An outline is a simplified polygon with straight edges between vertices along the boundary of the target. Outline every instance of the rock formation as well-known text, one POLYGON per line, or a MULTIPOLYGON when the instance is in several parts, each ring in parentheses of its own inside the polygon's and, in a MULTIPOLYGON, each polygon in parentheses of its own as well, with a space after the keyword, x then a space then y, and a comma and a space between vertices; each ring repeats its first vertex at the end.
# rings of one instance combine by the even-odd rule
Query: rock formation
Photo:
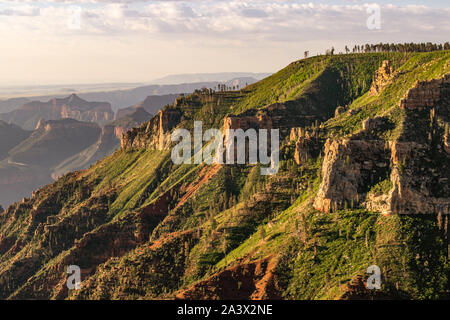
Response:
POLYGON ((440 79, 435 79, 428 81, 416 82, 415 86, 410 90, 408 92, 405 98, 401 102, 400 106, 404 109, 416 109, 429 108, 435 106, 439 102, 442 92, 443 86, 450 84, 450 74, 446 74, 445 76, 440 79))
POLYGON ((314 207, 319 210, 326 212, 339 209, 346 207, 354 207, 361 203, 368 191, 368 186, 374 185, 378 181, 379 177, 385 176, 389 163, 389 154, 385 147, 385 142, 381 140, 363 140, 355 138, 351 139, 345 139, 336 141, 328 139, 325 145, 325 157, 322 169, 323 180, 314 203, 314 207))
POLYGON ((318 132, 316 131, 310 132, 301 128, 291 128, 290 141, 294 141, 295 143, 294 160, 298 165, 302 165, 310 159, 315 158, 320 153, 321 147, 318 137, 318 132))
POLYGON ((259 113, 254 116, 250 115, 242 115, 236 116, 230 115, 224 118, 224 124, 223 129, 224 135, 227 130, 232 129, 241 129, 245 131, 250 128, 259 129, 265 129, 270 130, 273 125, 272 120, 267 114, 263 113, 259 113))
POLYGON ((450 91, 449 81, 450 77, 447 75, 440 79, 420 82, 407 92, 406 98, 401 101, 400 107, 406 110, 406 117, 400 137, 395 141, 375 140, 371 134, 373 130, 381 129, 388 119, 380 117, 363 121, 363 130, 345 139, 336 140, 328 139, 325 145, 325 157, 322 170, 323 180, 314 203, 314 208, 326 212, 343 208, 352 205, 363 205, 371 210, 387 214, 395 213, 402 214, 450 214, 450 190, 448 183, 450 178, 448 146, 448 134, 440 135, 437 130, 436 116, 448 117, 450 106, 447 98, 450 91), (379 194, 370 192, 371 188, 386 177, 390 180, 391 189, 379 194))
POLYGON ((138 128, 133 128, 121 137, 121 145, 122 149, 137 148, 152 148, 162 150, 170 145, 170 132, 180 121, 182 113, 179 109, 170 108, 166 108, 159 111, 158 115, 154 117, 149 121, 143 124, 138 128))
POLYGON ((235 267, 229 268, 207 279, 197 283, 186 289, 177 293, 176 298, 181 299, 253 299, 259 300, 264 299, 280 299, 281 297, 278 285, 278 280, 274 272, 278 263, 273 257, 268 257, 249 263, 243 263, 235 267))
POLYGON ((376 95, 380 93, 384 88, 391 80, 393 76, 393 69, 389 60, 385 60, 384 62, 383 60, 382 66, 376 71, 372 85, 372 86, 369 92, 369 95, 376 95))

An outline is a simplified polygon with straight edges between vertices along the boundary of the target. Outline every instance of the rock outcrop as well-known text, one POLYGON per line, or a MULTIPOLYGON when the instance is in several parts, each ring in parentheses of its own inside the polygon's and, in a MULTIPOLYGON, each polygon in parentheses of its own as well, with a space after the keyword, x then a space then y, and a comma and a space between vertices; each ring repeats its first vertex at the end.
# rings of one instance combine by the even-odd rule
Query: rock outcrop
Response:
MULTIPOLYGON (((376 209, 376 206, 383 208, 385 212, 389 213, 412 214, 450 214, 450 198, 448 192, 448 185, 449 173, 447 168, 428 168, 423 165, 418 163, 417 159, 428 162, 426 159, 430 156, 430 151, 429 146, 418 144, 411 142, 395 142, 391 144, 391 158, 393 165, 393 169, 390 178, 394 188, 388 193, 387 197, 383 202, 376 198, 368 202, 367 207, 370 209, 376 209), (439 170, 439 178, 437 172, 439 170)), ((447 164, 450 159, 447 156, 447 164)))
POLYGON ((121 142, 121 147, 125 150, 131 148, 152 148, 162 150, 168 147, 171 143, 170 136, 170 132, 181 120, 182 113, 179 109, 171 108, 166 108, 159 111, 158 115, 154 117, 149 121, 143 124, 138 128, 134 128, 122 135, 121 142))
POLYGON ((334 140, 328 139, 325 145, 325 157, 322 170, 323 180, 314 203, 314 208, 326 212, 356 205, 362 205, 371 210, 387 214, 450 214, 450 188, 448 184, 450 178, 448 144, 448 134, 442 132, 435 118, 447 119, 450 109, 448 97, 450 92, 449 74, 441 79, 419 82, 407 93, 400 106, 406 113, 400 137, 393 141, 387 141, 380 138, 374 139, 373 130, 383 130, 387 119, 380 117, 363 121, 363 130, 346 139, 334 140), (374 192, 370 190, 384 179, 389 179, 385 185, 390 189, 374 192))
POLYGON ((231 129, 235 130, 236 129, 241 129, 245 131, 250 128, 257 129, 265 129, 270 130, 273 126, 273 122, 270 116, 264 113, 258 113, 254 116, 250 115, 241 115, 237 116, 229 115, 224 118, 224 125, 223 129, 224 135, 227 130, 231 129))
POLYGON ((442 91, 444 86, 450 84, 450 74, 446 74, 445 76, 439 79, 435 79, 428 81, 416 82, 413 88, 409 90, 405 98, 402 100, 400 105, 402 109, 416 110, 433 107, 440 101, 442 91))
POLYGON ((373 130, 387 122, 387 119, 384 117, 380 117, 370 118, 370 117, 365 120, 364 120, 362 124, 363 130, 368 131, 373 130))
POLYGON ((372 85, 369 92, 369 95, 376 95, 380 93, 386 86, 388 84, 389 84, 394 74, 393 69, 389 60, 385 60, 384 62, 383 60, 382 66, 376 71, 372 85))
POLYGON ((318 135, 318 131, 310 132, 301 128, 291 128, 290 141, 294 141, 295 143, 294 159, 297 164, 301 165, 305 163, 310 159, 317 157, 320 152, 322 146, 319 141, 318 135))
POLYGON ((354 139, 333 140, 328 139, 325 145, 325 157, 322 169, 323 180, 314 203, 315 208, 322 211, 327 212, 348 207, 354 207, 358 205, 364 200, 370 186, 372 186, 378 181, 380 177, 386 176, 386 172, 389 167, 389 155, 388 151, 383 140, 365 140, 352 138, 354 139))
POLYGON ((429 214, 450 214, 450 198, 447 193, 449 188, 444 186, 448 180, 448 170, 443 168, 439 179, 436 173, 437 169, 427 169, 421 166, 413 159, 426 159, 430 151, 429 147, 411 142, 386 142, 382 140, 357 140, 346 139, 338 141, 328 140, 325 146, 325 158, 322 170, 323 180, 314 203, 316 209, 326 212, 361 205, 371 210, 385 214, 429 214), (391 189, 380 193, 372 193, 370 189, 387 176, 390 181, 391 189))

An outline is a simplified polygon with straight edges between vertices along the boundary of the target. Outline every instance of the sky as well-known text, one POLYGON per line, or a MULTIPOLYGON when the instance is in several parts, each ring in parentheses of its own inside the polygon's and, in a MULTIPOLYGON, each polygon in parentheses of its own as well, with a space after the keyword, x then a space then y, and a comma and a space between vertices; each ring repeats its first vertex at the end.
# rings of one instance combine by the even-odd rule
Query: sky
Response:
POLYGON ((131 82, 147 82, 170 74, 220 72, 275 72, 295 60, 302 58, 305 50, 312 55, 320 53, 333 46, 340 52, 347 45, 352 48, 354 44, 388 42, 441 42, 450 41, 450 0, 384 0, 374 1, 352 0, 324 0, 312 1, 290 0, 200 0, 183 1, 171 0, 160 1, 152 0, 48 0, 0 0, 0 86, 25 85, 131 82))

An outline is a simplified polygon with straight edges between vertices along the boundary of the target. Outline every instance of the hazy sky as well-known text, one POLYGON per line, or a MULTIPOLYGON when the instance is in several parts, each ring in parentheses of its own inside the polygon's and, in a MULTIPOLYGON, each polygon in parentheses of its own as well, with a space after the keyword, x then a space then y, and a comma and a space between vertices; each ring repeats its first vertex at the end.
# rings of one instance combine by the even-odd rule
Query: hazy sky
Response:
POLYGON ((385 42, 439 42, 450 41, 450 0, 377 1, 337 0, 304 1, 292 0, 195 0, 187 1, 83 0, 79 1, 61 0, 40 1, 32 0, 0 0, 0 85, 117 82, 144 82, 170 74, 233 71, 260 72, 272 72, 303 56, 303 52, 308 49, 313 55, 334 45, 339 52, 346 45, 385 42), (366 25, 370 15, 366 7, 375 3, 380 5, 381 29, 370 30, 366 25))

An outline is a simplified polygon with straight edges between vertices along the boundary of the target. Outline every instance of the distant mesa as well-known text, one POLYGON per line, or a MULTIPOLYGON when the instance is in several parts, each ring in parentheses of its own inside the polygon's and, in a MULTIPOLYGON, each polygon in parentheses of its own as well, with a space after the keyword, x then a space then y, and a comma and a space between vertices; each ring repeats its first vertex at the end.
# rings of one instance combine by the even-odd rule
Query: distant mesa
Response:
POLYGON ((69 118, 81 121, 91 122, 95 122, 99 124, 105 124, 115 118, 110 103, 106 102, 89 102, 81 98, 75 94, 72 94, 65 98, 54 98, 46 102, 36 101, 32 101, 24 104, 20 107, 10 112, 0 114, 0 120, 16 124, 25 129, 30 130, 34 129, 42 118, 49 120, 55 120, 69 118))
POLYGON ((19 106, 21 106, 26 103, 31 101, 30 99, 26 98, 10 98, 12 99, 0 100, 0 113, 4 113, 9 112, 14 110, 19 106))

